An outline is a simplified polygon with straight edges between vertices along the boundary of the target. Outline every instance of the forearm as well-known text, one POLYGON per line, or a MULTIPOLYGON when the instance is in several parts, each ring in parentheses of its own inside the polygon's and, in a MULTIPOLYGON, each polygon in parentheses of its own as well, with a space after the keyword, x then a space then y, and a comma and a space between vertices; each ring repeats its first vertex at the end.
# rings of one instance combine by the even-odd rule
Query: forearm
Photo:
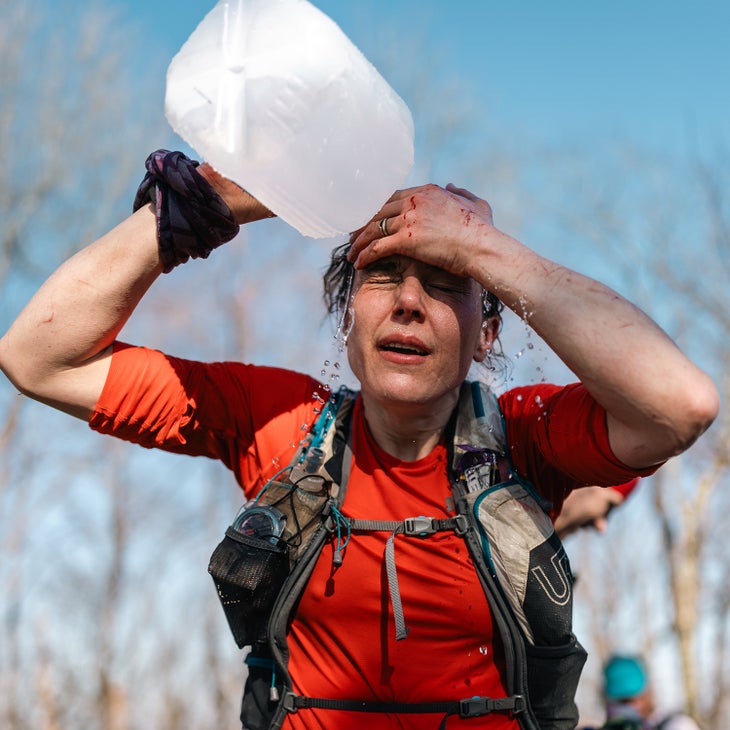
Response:
POLYGON ((632 304, 605 285, 545 259, 505 234, 494 229, 485 233, 481 254, 474 257, 472 275, 534 329, 582 382, 593 396, 607 411, 610 441, 616 456, 629 466, 640 468, 658 463, 688 447, 710 424, 717 410, 717 393, 710 379, 686 357, 656 324, 632 304))
POLYGON ((0 342, 0 366, 11 381, 24 393, 81 417, 86 417, 95 404, 106 377, 111 345, 143 295, 161 272, 156 235, 155 215, 150 206, 145 206, 110 232, 69 259, 41 287, 0 342))

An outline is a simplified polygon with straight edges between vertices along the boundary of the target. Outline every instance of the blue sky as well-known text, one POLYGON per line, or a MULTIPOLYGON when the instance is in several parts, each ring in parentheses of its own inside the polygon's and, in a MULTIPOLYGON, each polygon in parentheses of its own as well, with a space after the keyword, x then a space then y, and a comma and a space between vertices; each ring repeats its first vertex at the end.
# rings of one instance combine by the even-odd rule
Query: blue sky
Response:
MULTIPOLYGON (((536 136, 558 139, 590 131, 600 135, 623 134, 643 142, 673 147, 697 140, 716 139, 726 132, 730 111, 730 53, 727 38, 730 31, 730 4, 721 0, 696 0, 690 3, 673 0, 554 0, 515 0, 509 2, 486 0, 361 0, 314 0, 313 4, 329 15, 371 60, 385 30, 411 49, 414 36, 424 53, 417 59, 404 55, 403 64, 433 64, 434 75, 440 72, 462 79, 486 113, 500 121, 518 126, 536 136)), ((138 23, 155 38, 158 52, 171 58, 214 3, 189 0, 119 0, 125 18, 138 23)))

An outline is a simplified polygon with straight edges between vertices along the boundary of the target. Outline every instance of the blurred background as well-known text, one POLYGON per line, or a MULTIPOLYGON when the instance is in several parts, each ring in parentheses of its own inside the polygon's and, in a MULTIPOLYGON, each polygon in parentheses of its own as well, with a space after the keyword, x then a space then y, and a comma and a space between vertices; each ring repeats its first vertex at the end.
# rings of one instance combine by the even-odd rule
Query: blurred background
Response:
MULTIPOLYGON (((728 389, 730 287, 730 82, 730 6, 720 0, 586 2, 386 0, 313 0, 343 29, 409 105, 416 125, 416 161, 409 183, 456 183, 491 201, 497 225, 545 255, 606 282, 648 311, 714 378, 725 400, 728 389)), ((92 434, 87 426, 19 396, 7 382, 0 383, 0 727, 10 730, 129 730, 236 727, 244 669, 206 569, 208 558, 242 501, 233 479, 218 463, 154 453, 92 434)), ((39 284, 62 260, 127 216, 149 152, 160 147, 187 149, 166 124, 163 108, 166 67, 214 2, 185 0, 36 1, 32 4, 0 0, 0 331, 4 331, 39 284)), ((705 730, 730 728, 730 511, 726 412, 690 452, 666 465, 610 517, 608 532, 572 535, 565 543, 577 576, 576 632, 590 653, 579 694, 582 722, 601 721, 600 668, 611 650, 642 652, 650 664, 659 705, 687 708, 705 730)), ((122 339, 191 358, 241 360, 290 367, 355 386, 346 368, 331 367, 339 354, 321 302, 321 276, 334 240, 308 240, 278 219, 252 225, 207 261, 191 263, 159 281, 123 332, 122 339)), ((542 381, 568 382, 573 378, 521 320, 509 317, 501 340, 513 367, 494 387, 542 381)))

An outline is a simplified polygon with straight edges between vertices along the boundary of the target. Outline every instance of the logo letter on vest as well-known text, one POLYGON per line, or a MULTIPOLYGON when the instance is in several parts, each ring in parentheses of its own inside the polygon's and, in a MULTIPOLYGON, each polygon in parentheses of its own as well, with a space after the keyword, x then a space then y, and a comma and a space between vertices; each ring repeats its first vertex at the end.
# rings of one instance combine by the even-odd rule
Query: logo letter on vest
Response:
POLYGON ((566 552, 562 551, 551 556, 550 563, 551 569, 548 573, 543 565, 532 568, 531 573, 538 582, 549 599, 557 605, 564 606, 569 602, 572 596, 571 582, 569 578, 569 571, 566 552))

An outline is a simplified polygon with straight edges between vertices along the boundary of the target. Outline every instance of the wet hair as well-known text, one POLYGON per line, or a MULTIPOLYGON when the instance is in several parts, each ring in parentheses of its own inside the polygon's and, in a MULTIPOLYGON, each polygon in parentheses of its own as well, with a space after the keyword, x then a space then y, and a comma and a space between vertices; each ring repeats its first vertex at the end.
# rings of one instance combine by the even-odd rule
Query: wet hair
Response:
MULTIPOLYGON (((348 307, 353 278, 355 273, 354 265, 346 258, 352 244, 346 242, 337 246, 332 250, 329 265, 323 277, 323 296, 328 313, 335 316, 340 322, 348 307)), ((483 364, 490 372, 498 371, 505 372, 507 363, 498 335, 502 326, 502 312, 504 308, 503 302, 491 292, 485 289, 482 293, 482 315, 484 321, 493 317, 498 317, 498 328, 491 353, 483 364)))

